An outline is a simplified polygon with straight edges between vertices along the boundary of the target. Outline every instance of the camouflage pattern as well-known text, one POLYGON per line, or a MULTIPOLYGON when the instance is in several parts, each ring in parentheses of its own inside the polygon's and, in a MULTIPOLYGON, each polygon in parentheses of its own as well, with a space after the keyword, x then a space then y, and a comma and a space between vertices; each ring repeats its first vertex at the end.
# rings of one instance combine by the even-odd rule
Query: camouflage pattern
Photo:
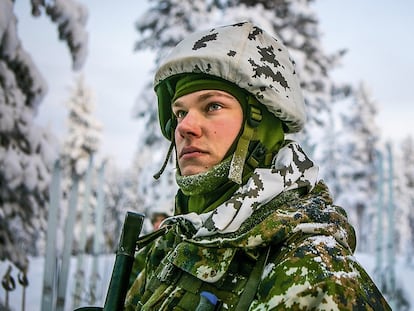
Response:
POLYGON ((200 292, 207 291, 215 295, 222 303, 220 310, 241 310, 238 306, 240 299, 249 289, 245 287, 250 275, 264 254, 269 254, 263 266, 259 285, 248 310, 391 310, 373 282, 353 256, 356 244, 354 231, 343 209, 334 205, 328 189, 324 183, 316 180, 317 169, 296 143, 290 142, 280 150, 273 162, 272 167, 267 169, 256 169, 247 183, 239 188, 230 199, 212 211, 200 214, 178 215, 169 219, 164 224, 171 227, 167 234, 157 240, 139 254, 147 259, 128 294, 124 310, 195 310, 200 298, 200 292))
POLYGON ((174 94, 174 79, 186 73, 202 73, 221 78, 232 83, 249 92, 275 116, 284 122, 288 132, 299 132, 303 127, 306 119, 304 101, 294 63, 291 58, 287 49, 279 38, 271 35, 249 22, 243 22, 235 24, 219 27, 206 31, 192 34, 178 44, 163 61, 156 73, 154 80, 154 86, 158 96, 158 107, 161 129, 167 139, 171 138, 166 129, 166 125, 171 116, 171 99, 174 94))
MULTIPOLYGON (((192 237, 185 236, 197 244, 213 245, 218 238, 220 244, 226 236, 225 234, 230 234, 236 232, 239 228, 255 211, 259 209, 273 198, 282 192, 299 188, 305 188, 309 190, 315 185, 317 177, 318 169, 314 164, 307 156, 296 142, 287 141, 284 147, 279 150, 272 164, 272 169, 264 168, 256 168, 249 180, 236 191, 231 198, 212 211, 200 214, 192 213, 185 215, 180 215, 167 219, 166 224, 178 221, 182 223, 187 222, 191 224, 191 231, 195 230, 196 232, 192 237)), ((181 178, 189 179, 199 188, 206 188, 201 182, 208 182, 208 178, 204 177, 216 169, 213 169, 207 172, 197 175, 186 176, 181 178)), ((252 241, 250 244, 245 246, 251 248, 256 246, 256 242, 252 241)))

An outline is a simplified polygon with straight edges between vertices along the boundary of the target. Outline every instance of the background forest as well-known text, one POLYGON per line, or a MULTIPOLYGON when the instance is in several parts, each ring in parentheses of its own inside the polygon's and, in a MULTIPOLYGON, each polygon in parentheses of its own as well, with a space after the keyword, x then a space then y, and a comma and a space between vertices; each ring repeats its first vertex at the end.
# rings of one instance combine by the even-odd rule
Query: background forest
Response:
MULTIPOLYGON (((50 285, 57 288, 62 310, 67 291, 73 292, 73 306, 97 302, 96 294, 82 287, 87 273, 83 267, 87 255, 98 257, 111 256, 115 250, 126 211, 138 211, 148 216, 142 232, 153 230, 149 220, 154 213, 171 213, 171 204, 176 190, 173 159, 159 181, 152 178, 161 166, 168 147, 158 128, 155 96, 152 89, 152 75, 159 62, 173 46, 191 32, 249 19, 278 36, 288 47, 296 63, 308 110, 308 120, 305 130, 291 138, 299 141, 320 167, 320 175, 329 185, 337 204, 344 207, 357 233, 358 240, 357 253, 372 255, 374 279, 397 310, 409 310, 410 293, 396 274, 398 264, 411 270, 414 251, 414 141, 408 131, 402 140, 391 140, 383 136, 378 119, 379 107, 368 81, 362 81, 357 72, 352 80, 338 81, 333 73, 341 64, 351 46, 344 46, 333 52, 327 52, 324 46, 321 25, 313 0, 259 0, 178 0, 146 1, 135 15, 134 22, 135 42, 130 43, 145 68, 130 79, 136 87, 135 100, 130 102, 120 100, 123 88, 112 88, 115 125, 104 124, 95 112, 99 106, 98 94, 89 84, 90 79, 83 69, 86 63, 94 60, 94 55, 87 50, 97 30, 87 30, 88 17, 95 13, 85 0, 28 1, 25 5, 9 0, 0 0, 0 257, 1 273, 15 279, 19 275, 27 276, 37 258, 52 258, 54 275, 43 275, 43 282, 49 277, 59 278, 50 285), (66 91, 66 101, 54 104, 64 107, 65 117, 62 133, 56 133, 38 120, 42 113, 41 107, 48 90, 47 78, 32 57, 19 30, 19 19, 24 9, 32 20, 45 19, 53 24, 55 44, 63 45, 73 70, 70 89, 66 91), (134 151, 129 163, 119 163, 102 149, 105 139, 104 132, 126 121, 116 114, 117 105, 128 105, 137 131, 128 140, 134 151), (68 272, 64 268, 70 255, 77 257, 73 289, 67 289, 68 272)), ((0 296, 0 305, 7 305, 7 297, 0 296)), ((108 37, 108 50, 114 49, 112 39, 108 37)), ((112 152, 121 155, 127 151, 120 148, 112 152)), ((110 58, 100 62, 103 69, 110 58)))

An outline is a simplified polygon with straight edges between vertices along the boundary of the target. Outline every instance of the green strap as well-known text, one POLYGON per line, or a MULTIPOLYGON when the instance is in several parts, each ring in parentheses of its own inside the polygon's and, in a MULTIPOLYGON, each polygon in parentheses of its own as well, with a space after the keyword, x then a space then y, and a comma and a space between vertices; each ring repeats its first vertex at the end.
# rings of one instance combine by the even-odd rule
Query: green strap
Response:
POLYGON ((271 247, 269 246, 267 250, 259 256, 256 264, 252 270, 246 283, 245 288, 242 294, 235 310, 248 310, 251 304, 255 297, 261 278, 264 268, 267 262, 271 247))
POLYGON ((249 146, 255 131, 262 119, 262 113, 259 107, 254 106, 251 102, 253 100, 249 97, 248 101, 246 117, 242 134, 239 139, 237 145, 236 149, 233 155, 230 167, 228 178, 234 182, 238 184, 242 184, 242 180, 243 170, 248 152, 249 146))
POLYGON ((145 235, 139 237, 136 243, 136 247, 139 249, 143 248, 156 239, 161 236, 166 234, 172 227, 171 225, 166 225, 168 226, 164 226, 156 230, 145 235))
POLYGON ((246 122, 242 136, 239 139, 235 153, 233 155, 230 167, 229 174, 228 178, 238 184, 242 184, 242 175, 248 149, 250 142, 254 132, 254 128, 250 127, 246 122))

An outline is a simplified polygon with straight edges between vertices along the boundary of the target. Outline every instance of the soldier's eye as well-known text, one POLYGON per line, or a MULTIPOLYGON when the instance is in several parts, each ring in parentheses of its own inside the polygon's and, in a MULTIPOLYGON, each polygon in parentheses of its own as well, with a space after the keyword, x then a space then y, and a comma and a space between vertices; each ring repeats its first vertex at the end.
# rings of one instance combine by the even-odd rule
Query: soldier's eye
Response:
POLYGON ((220 110, 222 107, 222 105, 218 103, 212 103, 208 105, 207 110, 209 111, 213 111, 220 110))
POLYGON ((182 110, 176 110, 178 111, 174 111, 174 115, 178 118, 176 119, 181 119, 185 117, 187 113, 186 111, 182 110))

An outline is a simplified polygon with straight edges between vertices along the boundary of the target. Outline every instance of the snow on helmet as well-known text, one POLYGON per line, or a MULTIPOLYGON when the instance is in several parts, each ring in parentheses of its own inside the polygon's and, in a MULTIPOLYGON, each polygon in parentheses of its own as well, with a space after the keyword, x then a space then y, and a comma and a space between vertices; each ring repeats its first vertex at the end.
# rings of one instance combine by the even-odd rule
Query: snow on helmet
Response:
POLYGON ((193 73, 202 73, 221 78, 231 82, 246 90, 250 93, 274 115, 284 123, 286 132, 291 133, 300 131, 303 127, 306 119, 304 102, 298 78, 294 68, 294 64, 286 48, 278 38, 273 37, 258 27, 249 22, 244 22, 226 26, 224 26, 193 34, 182 41, 174 48, 161 65, 155 75, 154 86, 158 96, 158 104, 161 129, 165 137, 171 139, 168 123, 172 116, 171 107, 171 99, 174 94, 174 80, 184 74, 193 73))

